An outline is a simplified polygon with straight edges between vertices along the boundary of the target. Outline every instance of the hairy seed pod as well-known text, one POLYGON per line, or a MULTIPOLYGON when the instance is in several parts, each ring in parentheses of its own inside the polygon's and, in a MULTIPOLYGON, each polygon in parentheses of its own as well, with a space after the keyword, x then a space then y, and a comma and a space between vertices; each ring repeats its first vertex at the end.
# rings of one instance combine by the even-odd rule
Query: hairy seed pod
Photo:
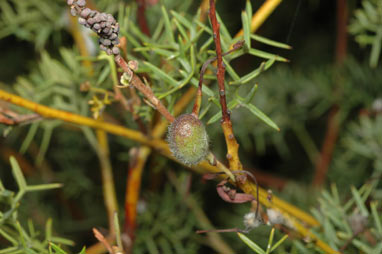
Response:
POLYGON ((243 222, 246 229, 247 230, 251 230, 261 225, 263 222, 262 218, 259 216, 254 212, 251 212, 244 215, 243 222))
POLYGON ((204 126, 202 122, 198 118, 191 114, 185 114, 176 118, 173 123, 169 126, 168 137, 168 142, 172 153, 177 159, 185 164, 190 165, 196 164, 205 158, 208 152, 208 136, 204 126))

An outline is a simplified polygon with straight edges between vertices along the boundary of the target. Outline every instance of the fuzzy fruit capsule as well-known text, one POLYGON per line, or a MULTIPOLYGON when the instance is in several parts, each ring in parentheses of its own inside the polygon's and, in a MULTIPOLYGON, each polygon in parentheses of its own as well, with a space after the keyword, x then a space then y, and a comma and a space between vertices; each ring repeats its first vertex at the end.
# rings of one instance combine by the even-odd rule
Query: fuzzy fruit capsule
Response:
POLYGON ((185 114, 176 118, 173 123, 169 126, 168 137, 168 142, 172 153, 177 159, 185 164, 190 165, 196 164, 205 158, 208 152, 208 136, 204 126, 202 122, 198 118, 191 114, 185 114))

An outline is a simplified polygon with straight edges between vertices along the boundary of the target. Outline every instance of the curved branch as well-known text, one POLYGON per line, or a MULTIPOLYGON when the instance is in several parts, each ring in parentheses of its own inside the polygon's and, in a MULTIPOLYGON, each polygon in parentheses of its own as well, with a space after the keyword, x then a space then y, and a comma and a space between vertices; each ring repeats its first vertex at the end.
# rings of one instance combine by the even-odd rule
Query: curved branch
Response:
MULTIPOLYGON (((125 137, 132 140, 151 147, 161 154, 175 161, 177 160, 172 155, 166 142, 159 139, 150 139, 137 131, 113 124, 97 121, 93 119, 64 111, 53 109, 43 105, 35 103, 4 91, 0 89, 0 99, 5 101, 33 111, 46 118, 58 119, 71 123, 103 130, 112 134, 125 137)), ((264 189, 259 187, 259 202, 266 207, 279 210, 292 224, 297 232, 298 232, 304 237, 308 237, 319 247, 328 253, 339 253, 320 240, 304 225, 311 226, 321 226, 315 218, 296 207, 274 196, 273 196, 271 200, 268 199, 268 192, 264 189), (304 224, 300 223, 301 220, 304 224)), ((229 170, 220 162, 218 160, 216 166, 210 165, 206 160, 192 167, 192 169, 200 173, 212 172, 214 173, 229 170)), ((248 180, 246 183, 240 186, 244 192, 256 195, 256 186, 248 180)))

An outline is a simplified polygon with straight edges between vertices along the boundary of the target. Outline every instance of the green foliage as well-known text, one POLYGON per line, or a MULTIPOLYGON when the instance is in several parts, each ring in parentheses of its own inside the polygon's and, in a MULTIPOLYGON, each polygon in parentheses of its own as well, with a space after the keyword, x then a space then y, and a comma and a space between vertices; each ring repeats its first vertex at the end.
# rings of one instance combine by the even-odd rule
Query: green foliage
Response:
POLYGON ((350 33, 354 35, 357 42, 362 46, 372 45, 371 46, 370 60, 369 62, 370 66, 375 68, 378 64, 379 58, 381 54, 382 42, 382 5, 381 1, 377 0, 362 0, 362 9, 357 9, 354 13, 354 17, 350 25, 349 29, 350 33))
POLYGON ((2 14, 0 17, 0 39, 12 35, 14 35, 21 39, 29 41, 34 43, 37 50, 42 50, 47 43, 48 40, 52 37, 55 42, 59 45, 61 39, 60 30, 65 26, 64 16, 65 10, 64 12, 65 1, 35 0, 28 1, 8 0, 4 0, 0 2, 0 11, 2 14))
MULTIPOLYGON (((382 154, 382 138, 380 134, 380 131, 382 127, 382 117, 378 115, 375 119, 371 119, 367 117, 361 117, 359 123, 354 123, 349 127, 349 131, 348 136, 344 139, 344 143, 350 150, 371 160, 375 161, 375 167, 382 163, 382 159, 380 155, 382 154)), ((381 168, 376 167, 376 173, 382 170, 381 168)))
MULTIPOLYGON (((198 86, 199 70, 204 62, 215 55, 213 48, 212 32, 211 28, 200 22, 200 10, 194 16, 173 10, 167 12, 168 6, 155 5, 152 10, 157 16, 158 20, 151 39, 141 32, 135 21, 136 5, 121 5, 118 9, 118 19, 120 23, 122 35, 127 37, 128 52, 138 53, 130 56, 140 63, 138 71, 149 75, 153 84, 153 89, 157 97, 165 100, 170 111, 186 87, 191 85, 198 86)), ((94 63, 95 71, 98 75, 89 75, 88 70, 81 65, 80 59, 75 51, 65 48, 59 48, 60 57, 51 57, 47 51, 41 51, 41 59, 35 69, 27 77, 19 77, 13 87, 16 92, 21 96, 54 108, 84 115, 88 115, 90 102, 93 116, 97 116, 99 112, 115 110, 115 105, 108 106, 105 98, 107 89, 111 89, 112 85, 118 82, 115 64, 111 58, 102 53, 98 57, 87 59, 94 63), (91 87, 87 94, 80 91, 80 87, 86 81, 91 87)), ((228 102, 229 111, 241 107, 245 108, 252 114, 274 129, 279 130, 278 125, 251 102, 258 85, 254 85, 250 93, 244 97, 240 96, 241 84, 252 83, 257 76, 269 68, 277 61, 287 60, 277 55, 252 48, 248 42, 245 47, 225 57, 224 62, 226 64, 228 76, 226 81, 229 85, 228 102), (268 60, 261 63, 256 69, 241 77, 236 72, 230 64, 234 60, 247 54, 268 60)), ((60 121, 33 123, 21 147, 22 154, 26 151, 38 132, 39 128, 43 129, 43 135, 40 142, 40 152, 36 160, 41 163, 48 149, 54 129, 61 125, 60 121)), ((213 111, 217 111, 206 123, 211 124, 217 121, 221 118, 219 99, 214 75, 206 75, 205 79, 212 84, 203 86, 204 100, 201 117, 213 111)), ((224 51, 228 51, 229 46, 248 35, 246 30, 244 37, 232 38, 220 17, 219 17, 222 33, 222 43, 224 51)), ((250 35, 255 41, 274 47, 288 49, 288 45, 276 42, 257 35, 250 35)), ((153 110, 150 106, 143 104, 137 110, 137 114, 147 121, 151 121, 153 116, 153 110)), ((93 133, 89 128, 83 126, 82 130, 89 143, 96 150, 97 142, 93 133)), ((252 16, 250 1, 246 6, 246 15, 252 16)), ((242 20, 247 28, 250 24, 250 17, 242 20)), ((127 115, 125 120, 128 126, 134 126, 127 115)), ((110 5, 107 9, 114 12, 118 6, 110 5)), ((216 69, 210 65, 212 73, 216 69)))
POLYGON ((312 211, 315 216, 323 226, 323 240, 327 242, 333 247, 338 249, 345 244, 350 245, 346 249, 348 253, 357 253, 361 250, 366 253, 379 253, 382 248, 382 242, 375 244, 369 242, 363 235, 366 231, 372 234, 375 239, 380 239, 382 235, 381 226, 381 215, 377 213, 379 205, 376 198, 375 193, 380 191, 378 184, 379 180, 374 179, 364 185, 358 190, 352 186, 351 189, 352 196, 345 201, 340 197, 336 185, 332 183, 331 192, 323 191, 322 196, 319 200, 319 208, 312 211), (370 202, 370 207, 367 208, 366 201, 370 202))
MULTIPOLYGON (((139 53, 144 60, 137 71, 147 73, 155 82, 153 88, 156 95, 161 99, 165 99, 171 109, 180 94, 181 89, 190 84, 197 86, 199 78, 199 70, 204 63, 216 53, 210 50, 213 46, 212 29, 199 21, 200 17, 199 10, 193 18, 182 12, 172 10, 169 14, 166 7, 161 7, 162 16, 158 21, 151 38, 144 35, 130 17, 131 13, 135 13, 130 6, 125 9, 120 10, 118 19, 122 20, 121 25, 122 35, 128 39, 128 45, 132 45, 131 50, 139 53), (165 62, 164 66, 158 67, 161 62, 165 62)), ((252 82, 261 73, 268 69, 277 61, 287 61, 285 58, 250 47, 249 31, 246 31, 244 36, 232 39, 223 21, 219 18, 221 29, 222 51, 229 51, 229 46, 242 39, 248 39, 244 48, 237 51, 225 57, 224 62, 226 66, 228 76, 226 80, 227 84, 232 85, 230 94, 236 95, 228 104, 231 109, 239 105, 247 108, 250 112, 272 127, 278 129, 277 125, 256 107, 248 102, 248 98, 243 100, 237 93, 241 85, 252 82), (236 72, 229 63, 236 59, 247 54, 268 60, 263 62, 253 71, 241 77, 236 72)), ((209 86, 203 86, 203 94, 208 104, 204 108, 203 115, 212 110, 211 105, 220 106, 215 81, 209 86)), ((254 36, 259 42, 276 47, 289 49, 289 46, 258 36, 254 36)), ((219 112, 207 122, 212 123, 221 118, 221 113, 219 112)), ((206 75, 205 79, 211 82, 216 80, 216 76, 206 75)), ((250 27, 250 18, 244 18, 243 23, 246 27, 250 27)), ((250 2, 247 1, 247 11, 251 10, 250 2)), ((252 16, 252 12, 247 14, 252 16)))
MULTIPOLYGON (((335 249, 339 249, 350 240, 348 253, 379 253, 382 247, 381 203, 382 193, 380 181, 382 169, 382 150, 380 109, 382 72, 365 67, 359 60, 350 58, 341 68, 332 65, 311 67, 291 65, 285 66, 288 45, 249 32, 253 8, 248 0, 235 20, 233 6, 227 4, 230 16, 218 8, 223 51, 227 52, 232 44, 244 39, 244 47, 224 57, 226 69, 226 93, 235 133, 240 145, 240 156, 247 167, 264 167, 257 160, 266 161, 264 168, 273 167, 293 181, 280 193, 285 199, 306 210, 313 205, 313 213, 323 226, 314 233, 335 249), (313 198, 317 192, 306 184, 314 167, 324 138, 326 119, 330 109, 339 105, 340 133, 328 174, 329 180, 334 183, 329 190, 324 190, 317 200, 313 198), (375 239, 375 244, 369 242, 365 234, 360 233, 354 237, 358 225, 375 239), (234 23, 243 28, 243 36, 232 38, 234 23), (360 110, 369 112, 360 118, 360 110)), ((106 224, 106 215, 102 208, 101 185, 95 155, 98 151, 98 143, 94 130, 82 126, 77 133, 72 127, 59 121, 45 119, 26 126, 13 127, 4 143, 36 163, 37 171, 27 182, 39 181, 47 175, 64 183, 63 199, 80 208, 82 220, 74 220, 70 208, 59 206, 42 195, 28 193, 60 186, 55 184, 41 185, 28 185, 15 160, 11 158, 12 170, 19 190, 15 192, 5 189, 10 182, 0 180, 0 243, 8 245, 0 253, 65 253, 72 242, 56 236, 53 232, 71 234, 81 244, 90 228, 106 224), (37 229, 37 223, 23 215, 34 203, 38 204, 37 212, 54 218, 55 231, 49 218, 44 229, 37 229), (53 169, 47 170, 46 162, 51 163, 53 169), (86 139, 88 144, 80 143, 86 139)), ((0 0, 0 39, 13 36, 31 43, 37 50, 36 58, 28 67, 29 73, 18 76, 12 87, 0 83, 1 89, 11 90, 24 98, 55 108, 86 116, 96 116, 103 111, 108 118, 130 128, 138 128, 131 118, 109 94, 118 80, 117 70, 113 59, 92 49, 88 58, 79 57, 78 49, 68 44, 67 32, 68 8, 63 1, 40 0, 36 1, 0 0), (93 74, 81 63, 85 60, 92 62, 93 74)), ((187 88, 198 85, 200 67, 215 55, 212 31, 208 22, 202 23, 194 1, 165 0, 145 9, 152 37, 147 36, 140 30, 137 20, 137 4, 131 1, 94 0, 98 10, 113 13, 120 23, 122 35, 127 39, 127 59, 139 61, 138 71, 171 112, 176 102, 187 88)), ((133 253, 201 253, 208 244, 205 238, 194 233, 200 226, 198 217, 187 208, 181 195, 165 181, 154 179, 164 171, 175 166, 164 159, 155 157, 149 159, 144 172, 144 181, 156 182, 151 185, 141 184, 145 205, 138 218, 139 226, 133 253), (163 190, 156 188, 157 181, 164 186, 163 190)), ((272 245, 274 230, 262 225, 248 236, 238 235, 249 248, 233 233, 222 236, 227 243, 244 253, 312 253, 317 250, 313 243, 305 238, 306 244, 296 239, 285 241, 285 237, 276 235, 277 243, 272 245)), ((371 45, 370 66, 377 67, 381 49, 381 2, 376 0, 365 0, 351 22, 350 31, 361 46, 371 45)), ((210 136, 211 149, 224 159, 226 151, 219 124, 221 113, 214 65, 209 65, 205 79, 201 117, 210 136)), ((230 227, 241 227, 242 215, 248 212, 248 207, 220 206, 213 188, 196 197, 207 207, 206 212, 217 227, 226 223, 230 227)), ((114 171, 119 202, 124 199, 126 160, 130 148, 137 145, 130 141, 110 136, 110 156, 114 171)), ((136 112, 148 127, 156 121, 155 110, 143 102, 136 112)), ((97 47, 96 37, 82 31, 89 49, 97 47)), ((282 28, 269 22, 270 27, 278 33, 282 28)), ((1 177, 7 178, 7 171, 0 170, 1 177)), ((12 108, 16 112, 27 113, 21 109, 12 108)), ((261 34, 269 34, 265 26, 261 34)), ((305 33, 297 38, 305 41, 305 33)), ((309 59, 313 64, 319 59, 309 59)))
POLYGON ((197 223, 195 216, 189 210, 183 202, 181 197, 170 185, 166 185, 162 193, 150 193, 146 199, 147 202, 143 211, 138 218, 138 222, 140 226, 137 232, 136 242, 134 246, 134 253, 148 253, 152 254, 161 253, 174 253, 179 254, 198 253, 199 245, 196 243, 201 241, 201 236, 194 234, 197 223))
POLYGON ((0 250, 0 253, 67 253, 58 246, 61 245, 73 245, 74 243, 70 240, 53 235, 52 223, 51 219, 47 220, 43 235, 35 228, 33 221, 30 218, 25 228, 19 220, 18 211, 20 203, 25 194, 30 192, 50 190, 61 187, 61 184, 28 185, 17 162, 13 156, 10 160, 13 175, 19 189, 17 193, 6 189, 1 180, 0 181, 0 234, 8 243, 4 248, 0 250))
POLYGON ((254 242, 244 235, 240 233, 238 233, 239 238, 255 252, 255 253, 260 254, 267 254, 271 253, 286 240, 288 236, 286 235, 285 235, 278 241, 273 245, 273 241, 275 229, 273 227, 272 229, 269 236, 268 243, 266 250, 263 249, 254 242))
POLYGON ((382 143, 380 137, 381 119, 380 115, 374 119, 371 119, 367 117, 361 117, 359 121, 352 122, 347 129, 334 159, 329 175, 330 179, 335 180, 340 187, 343 188, 352 184, 359 185, 371 178, 380 178, 382 174, 382 162, 380 154, 382 147, 382 143), (343 176, 344 171, 349 173, 343 176))

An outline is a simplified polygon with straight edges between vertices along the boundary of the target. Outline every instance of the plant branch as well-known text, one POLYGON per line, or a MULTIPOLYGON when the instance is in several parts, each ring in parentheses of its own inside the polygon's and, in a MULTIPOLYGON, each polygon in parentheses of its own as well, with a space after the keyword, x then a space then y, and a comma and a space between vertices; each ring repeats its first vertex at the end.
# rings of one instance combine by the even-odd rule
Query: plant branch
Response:
MULTIPOLYGON (((198 86, 198 88, 192 113, 197 117, 198 117, 200 111, 202 98, 202 87, 204 80, 204 75, 207 70, 208 65, 212 63, 217 60, 216 56, 209 59, 203 64, 201 69, 200 72, 200 76, 198 86)), ((222 56, 225 56, 241 48, 244 44, 244 40, 241 40, 234 44, 230 50, 222 54, 222 56)))
POLYGON ((107 239, 95 228, 93 228, 93 233, 96 239, 107 249, 110 254, 113 254, 114 253, 112 248, 107 239))
POLYGON ((150 36, 150 33, 146 18, 145 16, 146 2, 145 0, 136 0, 138 6, 137 11, 137 17, 139 26, 141 30, 145 35, 150 36))
POLYGON ((222 111, 222 118, 223 122, 226 122, 230 121, 230 117, 227 108, 225 92, 224 78, 225 72, 225 68, 223 64, 222 55, 221 43, 220 38, 220 25, 217 20, 216 15, 215 2, 214 0, 210 0, 210 6, 209 15, 213 30, 213 36, 215 43, 216 48, 217 68, 218 66, 217 74, 217 78, 219 89, 220 102, 222 111))
POLYGON ((141 80, 131 69, 127 63, 122 57, 121 55, 116 55, 115 57, 115 61, 124 72, 127 73, 131 74, 131 84, 141 92, 146 97, 159 113, 160 113, 165 117, 167 121, 172 122, 176 119, 171 115, 167 109, 162 103, 154 94, 150 87, 146 86, 141 80))
POLYGON ((129 101, 126 97, 125 97, 119 86, 113 86, 115 94, 114 98, 120 102, 122 106, 126 111, 130 112, 134 120, 139 128, 142 132, 142 133, 147 134, 147 129, 144 123, 135 110, 135 108, 140 106, 141 105, 141 101, 137 94, 136 95, 136 91, 134 87, 129 87, 130 97, 129 101))
POLYGON ((97 154, 99 158, 101 165, 102 184, 103 190, 104 200, 107 212, 108 217, 109 229, 109 234, 113 236, 115 235, 114 218, 114 213, 118 211, 118 207, 113 176, 112 166, 111 165, 109 156, 109 152, 107 134, 104 130, 97 129, 96 132, 98 143, 97 150, 98 148, 97 154))
MULTIPOLYGON (((4 91, 0 89, 0 99, 8 102, 31 110, 47 118, 59 119, 71 123, 103 130, 112 134, 125 137, 132 140, 151 147, 163 155, 175 161, 177 160, 172 155, 166 142, 158 139, 150 139, 139 132, 125 128, 121 126, 103 122, 100 122, 90 118, 67 112, 50 108, 30 101, 4 91)), ((273 196, 271 202, 268 198, 268 193, 265 189, 259 188, 259 202, 266 207, 279 210, 284 216, 288 216, 289 220, 293 223, 294 229, 303 236, 308 237, 319 247, 329 253, 339 253, 332 249, 325 243, 318 239, 305 225, 316 226, 320 225, 318 221, 308 214, 296 207, 274 196, 273 196), (303 222, 304 225, 299 222, 299 220, 303 222)), ((204 173, 208 172, 215 173, 228 170, 221 162, 217 161, 216 166, 211 165, 208 161, 202 161, 201 163, 192 167, 193 170, 200 173, 204 173)), ((256 195, 256 187, 251 181, 246 181, 245 185, 240 187, 247 193, 251 193, 252 195, 256 195)))
POLYGON ((65 111, 53 109, 43 105, 35 103, 18 96, 9 93, 2 90, 0 90, 0 99, 5 101, 22 107, 30 110, 38 114, 43 117, 48 118, 56 119, 75 124, 103 130, 110 133, 128 138, 141 143, 149 145, 153 142, 140 132, 109 123, 98 121, 94 119, 86 117, 81 116, 76 114, 65 111))
POLYGON ((201 14, 200 12, 200 17, 199 22, 200 20, 203 24, 204 23, 207 17, 208 12, 209 0, 202 0, 202 1, 199 7, 201 14))
MULTIPOLYGON (((98 242, 86 248, 86 254, 102 254, 109 250, 106 247, 104 242, 100 241, 98 241, 98 242)), ((111 236, 106 236, 108 237, 104 237, 105 241, 108 243, 109 247, 110 245, 115 243, 115 237, 111 236)), ((94 235, 94 230, 93 233, 94 235)))
MULTIPOLYGON (((134 242, 136 225, 137 207, 139 196, 141 182, 141 178, 144 166, 147 158, 151 151, 151 147, 143 146, 142 147, 130 149, 130 161, 129 165, 127 181, 126 185, 125 206, 125 217, 124 232, 128 234, 132 243, 134 242)), ((128 247, 131 249, 132 245, 128 247)))
MULTIPOLYGON (((251 33, 254 33, 264 22, 273 12, 278 5, 283 1, 281 0, 267 0, 257 11, 252 17, 251 22, 250 29, 251 33)), ((234 37, 238 37, 243 36, 244 32, 242 28, 234 37)))
MULTIPOLYGON (((338 137, 340 129, 340 105, 334 104, 330 110, 327 122, 327 127, 323 144, 321 150, 321 152, 316 162, 315 175, 313 182, 313 185, 317 186, 321 186, 325 181, 326 177, 334 150, 338 137)), ((336 48, 336 52, 335 61, 337 65, 341 65, 346 57, 347 45, 347 4, 345 0, 337 0, 337 29, 336 48)), ((335 81, 336 84, 340 84, 342 81, 340 76, 338 74, 335 81)), ((338 87, 334 87, 334 92, 338 94, 342 91, 340 91, 340 86, 336 86, 338 87)))
POLYGON ((220 25, 217 21, 216 14, 215 4, 214 0, 210 0, 210 8, 209 15, 211 22, 213 30, 213 36, 215 43, 216 48, 217 64, 218 69, 217 72, 217 78, 219 89, 220 102, 221 106, 222 114, 222 121, 221 123, 226 142, 227 148, 227 157, 230 166, 230 170, 242 170, 243 168, 238 155, 238 150, 239 146, 234 135, 232 127, 232 123, 230 119, 230 115, 227 108, 225 92, 224 76, 225 72, 225 68, 223 64, 222 55, 221 43, 220 38, 220 25))
MULTIPOLYGON (((171 159, 175 160, 170 151, 166 142, 155 138, 151 139, 137 131, 113 124, 99 121, 86 117, 60 110, 53 109, 43 105, 35 103, 4 91, 0 89, 0 99, 15 105, 17 105, 35 112, 43 117, 48 118, 62 120, 66 122, 82 126, 86 126, 97 129, 100 129, 115 135, 124 137, 139 143, 153 148, 163 155, 171 159)), ((292 215, 303 221, 307 224, 313 226, 320 225, 314 218, 291 205, 283 201, 280 201, 274 196, 271 204, 267 203, 266 206, 270 206, 274 205, 275 207, 292 215)), ((223 171, 228 169, 220 161, 216 160, 216 162, 212 164, 206 161, 201 162, 199 165, 191 167, 196 171, 202 173, 210 172, 215 173, 223 171)), ((260 202, 263 198, 267 201, 267 191, 259 188, 260 202)))
POLYGON ((334 151, 336 141, 338 137, 340 124, 339 121, 339 106, 333 106, 330 111, 328 118, 326 132, 324 140, 322 147, 321 152, 316 161, 315 174, 313 181, 313 185, 317 186, 321 186, 325 181, 330 162, 334 151))
POLYGON ((348 33, 347 28, 348 14, 347 1, 345 0, 337 0, 337 26, 336 47, 336 51, 335 60, 337 64, 342 64, 346 56, 347 52, 347 35, 348 33))

